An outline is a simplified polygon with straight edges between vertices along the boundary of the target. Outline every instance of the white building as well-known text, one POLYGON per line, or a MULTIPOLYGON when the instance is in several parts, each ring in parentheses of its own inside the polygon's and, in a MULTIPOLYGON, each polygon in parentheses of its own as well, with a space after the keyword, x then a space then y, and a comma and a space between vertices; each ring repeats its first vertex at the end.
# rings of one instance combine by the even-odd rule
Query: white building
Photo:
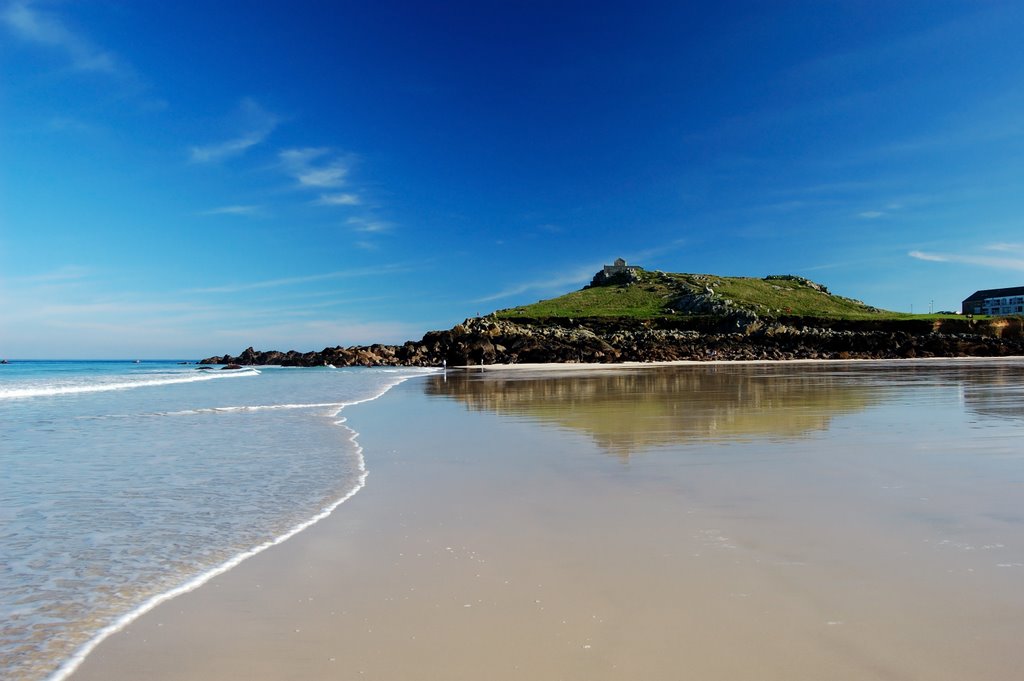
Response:
POLYGON ((999 289, 979 290, 963 301, 962 306, 962 314, 1000 315, 1024 314, 1024 286, 999 289))

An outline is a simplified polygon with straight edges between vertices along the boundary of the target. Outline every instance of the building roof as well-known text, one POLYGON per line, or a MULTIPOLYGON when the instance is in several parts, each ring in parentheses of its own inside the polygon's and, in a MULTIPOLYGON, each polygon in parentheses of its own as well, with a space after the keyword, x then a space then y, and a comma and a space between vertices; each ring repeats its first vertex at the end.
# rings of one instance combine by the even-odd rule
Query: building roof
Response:
POLYGON ((963 301, 964 303, 983 300, 989 298, 1013 296, 1024 296, 1024 286, 998 289, 990 289, 977 291, 963 301))

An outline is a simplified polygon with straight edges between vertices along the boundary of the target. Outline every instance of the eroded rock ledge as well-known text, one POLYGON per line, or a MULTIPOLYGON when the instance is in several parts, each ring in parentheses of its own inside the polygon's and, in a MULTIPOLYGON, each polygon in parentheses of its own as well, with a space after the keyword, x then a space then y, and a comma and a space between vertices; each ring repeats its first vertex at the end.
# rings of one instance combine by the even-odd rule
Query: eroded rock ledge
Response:
POLYGON ((939 321, 921 320, 874 322, 786 319, 765 322, 748 313, 712 317, 648 319, 584 319, 506 320, 493 317, 471 318, 447 331, 429 331, 422 339, 399 345, 339 346, 308 353, 246 350, 237 356, 215 356, 200 361, 204 364, 311 366, 425 366, 570 362, 609 363, 628 361, 792 359, 877 359, 980 356, 989 357, 1024 355, 1024 335, 1020 318, 974 322, 968 319, 939 321))

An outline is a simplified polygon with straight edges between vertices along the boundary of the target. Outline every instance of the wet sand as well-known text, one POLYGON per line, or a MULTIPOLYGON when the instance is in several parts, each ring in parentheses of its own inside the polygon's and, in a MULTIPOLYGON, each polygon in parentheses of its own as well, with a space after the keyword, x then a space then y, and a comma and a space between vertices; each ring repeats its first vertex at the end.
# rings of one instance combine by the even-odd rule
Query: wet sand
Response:
POLYGON ((1021 365, 1003 362, 966 370, 954 363, 903 365, 910 369, 764 366, 643 368, 546 376, 513 373, 440 377, 409 381, 378 401, 345 410, 349 425, 359 431, 370 472, 366 487, 326 520, 190 593, 158 607, 100 645, 72 679, 584 679, 1013 679, 1024 663, 1019 643, 1024 633, 1024 464, 1019 444, 1023 429, 1021 365))

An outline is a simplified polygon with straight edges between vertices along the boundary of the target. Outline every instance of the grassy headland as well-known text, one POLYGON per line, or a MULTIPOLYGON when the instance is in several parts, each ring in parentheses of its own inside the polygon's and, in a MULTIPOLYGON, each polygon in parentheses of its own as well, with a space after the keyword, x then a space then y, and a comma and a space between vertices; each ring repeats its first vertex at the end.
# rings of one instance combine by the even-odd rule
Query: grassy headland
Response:
POLYGON ((957 318, 950 314, 915 315, 876 308, 857 300, 830 293, 826 287, 804 278, 790 275, 776 275, 763 278, 639 271, 630 277, 622 277, 537 303, 496 311, 495 316, 506 319, 587 318, 611 317, 645 319, 670 316, 719 315, 732 311, 748 311, 763 319, 794 317, 839 320, 889 320, 957 318))
POLYGON ((203 364, 281 364, 290 366, 413 365, 418 366, 577 362, 793 359, 881 359, 972 356, 997 357, 1024 355, 1024 319, 1017 317, 971 317, 954 314, 915 315, 884 310, 830 292, 824 286, 798 276, 778 275, 759 278, 653 272, 634 268, 612 274, 598 273, 591 285, 562 296, 469 319, 448 330, 427 332, 420 340, 396 345, 336 347, 308 353, 246 350, 239 356, 208 357, 203 364))

